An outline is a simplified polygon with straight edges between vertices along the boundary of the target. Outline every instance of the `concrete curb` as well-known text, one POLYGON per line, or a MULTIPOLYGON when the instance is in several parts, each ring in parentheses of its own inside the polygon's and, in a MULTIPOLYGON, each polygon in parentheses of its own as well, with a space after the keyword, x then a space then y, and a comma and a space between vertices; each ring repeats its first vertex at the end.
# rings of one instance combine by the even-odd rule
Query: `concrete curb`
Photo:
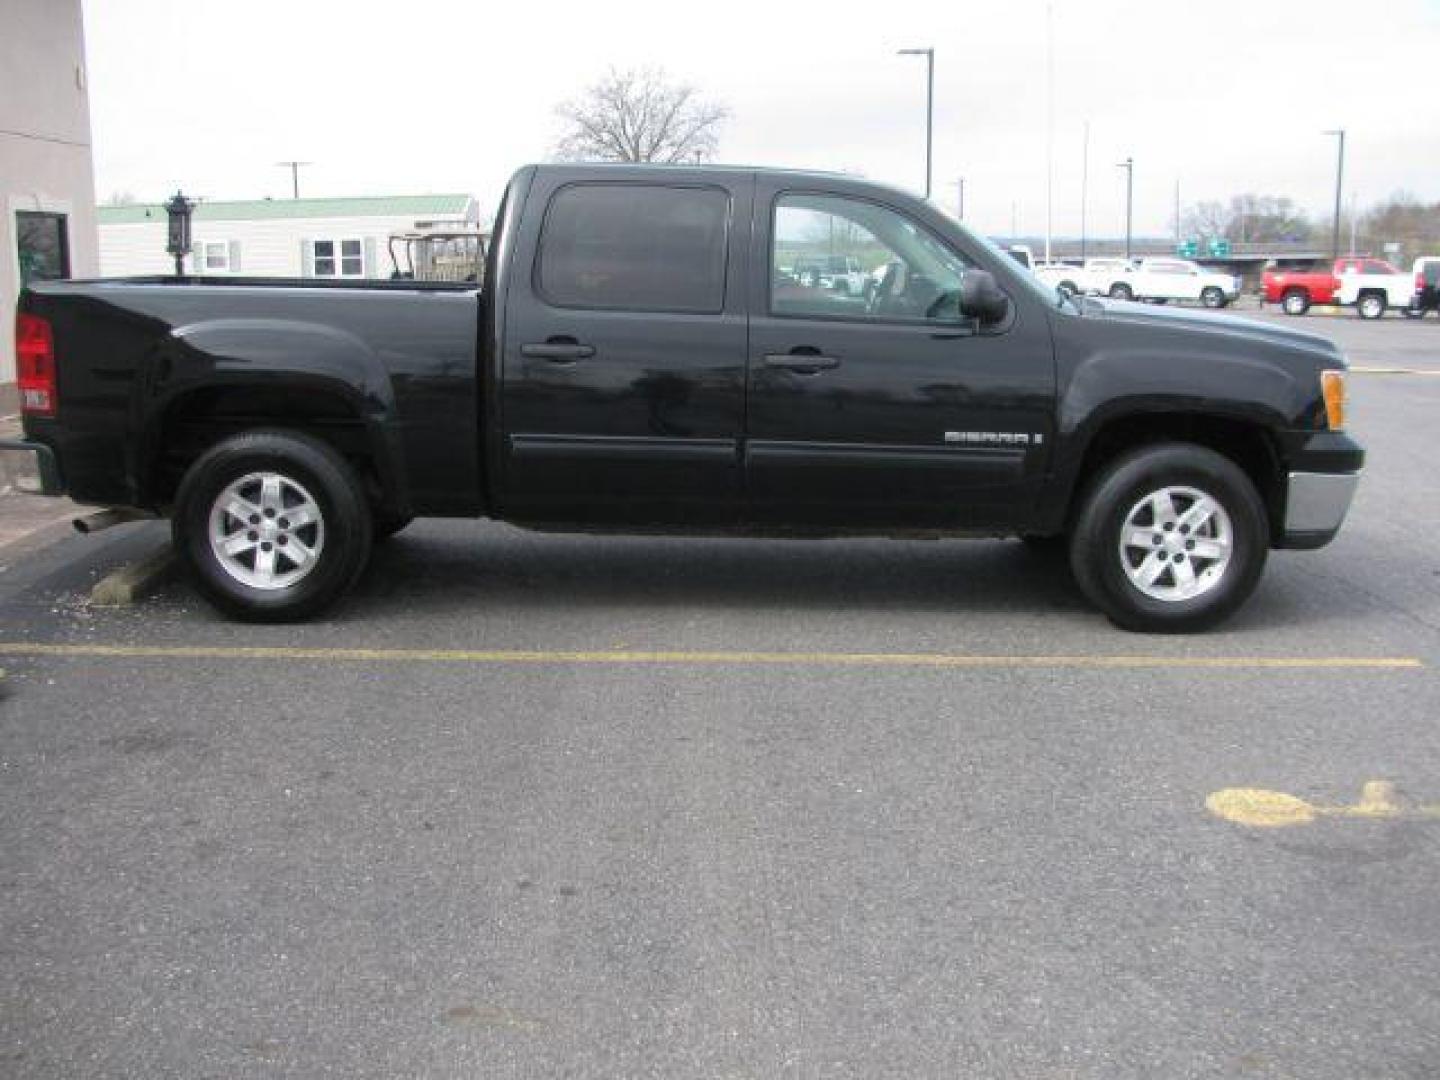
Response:
POLYGON ((90 593, 91 602, 98 606, 124 606, 133 604, 142 598, 168 577, 176 565, 175 552, 167 540, 149 554, 116 570, 95 584, 90 593))

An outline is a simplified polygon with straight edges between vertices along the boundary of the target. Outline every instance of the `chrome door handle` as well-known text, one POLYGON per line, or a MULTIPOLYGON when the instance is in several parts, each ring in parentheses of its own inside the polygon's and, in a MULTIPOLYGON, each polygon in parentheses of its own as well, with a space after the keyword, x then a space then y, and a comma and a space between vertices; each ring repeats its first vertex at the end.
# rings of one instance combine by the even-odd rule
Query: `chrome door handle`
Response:
POLYGON ((523 357, 543 359, 559 362, 573 362, 579 359, 592 357, 597 350, 592 346, 575 343, 535 343, 522 345, 520 350, 523 357))
POLYGON ((824 370, 837 368, 842 361, 837 357, 820 354, 798 353, 764 354, 764 363, 766 367, 790 370, 800 373, 812 374, 824 370))

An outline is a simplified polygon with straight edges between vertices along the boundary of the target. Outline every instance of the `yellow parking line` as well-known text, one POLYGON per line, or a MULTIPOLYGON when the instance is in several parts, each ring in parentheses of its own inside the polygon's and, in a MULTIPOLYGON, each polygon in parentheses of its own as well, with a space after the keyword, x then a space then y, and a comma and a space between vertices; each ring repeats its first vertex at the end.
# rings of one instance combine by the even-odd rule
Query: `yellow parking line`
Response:
POLYGON ((1287 793, 1263 789, 1231 788, 1212 793, 1206 800, 1206 807, 1215 816, 1234 823, 1257 828, 1280 828, 1310 824, 1322 817, 1342 819, 1440 821, 1440 805, 1414 805, 1401 798, 1393 781, 1373 780, 1363 784, 1360 801, 1353 805, 1333 805, 1313 804, 1287 793))
POLYGON ((1288 669, 1403 670, 1424 668, 1424 662, 1414 657, 1308 657, 1129 655, 993 655, 975 654, 725 651, 547 650, 466 650, 221 646, 165 646, 0 642, 0 656, 85 658, 200 659, 408 663, 600 665, 687 665, 971 668, 1212 669, 1288 669))

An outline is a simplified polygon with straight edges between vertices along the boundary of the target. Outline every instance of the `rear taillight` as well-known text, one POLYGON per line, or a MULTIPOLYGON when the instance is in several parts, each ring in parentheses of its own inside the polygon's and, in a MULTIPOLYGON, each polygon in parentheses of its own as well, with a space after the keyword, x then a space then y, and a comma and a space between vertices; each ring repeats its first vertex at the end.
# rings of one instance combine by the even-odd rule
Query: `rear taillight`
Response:
POLYGON ((1423 272, 1416 272, 1415 277, 1414 288, 1416 293, 1419 293, 1423 291, 1425 287, 1425 278, 1423 272))
POLYGON ((35 315, 20 313, 16 319, 17 380, 22 412, 27 415, 42 417, 55 417, 58 402, 55 357, 52 330, 48 321, 35 315))

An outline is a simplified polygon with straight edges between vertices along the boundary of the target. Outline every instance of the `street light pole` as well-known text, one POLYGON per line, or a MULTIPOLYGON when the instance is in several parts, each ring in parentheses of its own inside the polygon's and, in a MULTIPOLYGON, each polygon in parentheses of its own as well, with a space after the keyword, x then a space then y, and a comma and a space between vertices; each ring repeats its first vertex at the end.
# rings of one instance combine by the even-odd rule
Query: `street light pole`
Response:
POLYGON ((1131 259, 1132 247, 1133 194, 1133 157, 1127 157, 1123 162, 1117 163, 1117 167, 1125 169, 1127 174, 1126 199, 1125 254, 1127 260, 1131 259))
POLYGON ((1086 259, 1087 227, 1088 151, 1090 131, 1090 123, 1087 119, 1084 125, 1084 136, 1082 146, 1082 170, 1080 196, 1080 256, 1082 265, 1086 259))
POLYGON ((1053 2, 1046 4, 1046 218, 1046 225, 1044 249, 1044 258, 1047 265, 1052 262, 1054 155, 1054 61, 1053 2))
POLYGON ((926 48, 902 49, 897 51, 897 55, 922 55, 926 57, 927 67, 926 151, 926 171, 925 198, 930 198, 932 191, 933 124, 933 102, 934 50, 932 46, 926 48))
POLYGON ((1346 133, 1344 129, 1333 129, 1325 132, 1325 134, 1338 136, 1337 159, 1337 166, 1334 208, 1334 216, 1332 236, 1332 260, 1339 258, 1340 244, 1341 205, 1344 167, 1346 133))

